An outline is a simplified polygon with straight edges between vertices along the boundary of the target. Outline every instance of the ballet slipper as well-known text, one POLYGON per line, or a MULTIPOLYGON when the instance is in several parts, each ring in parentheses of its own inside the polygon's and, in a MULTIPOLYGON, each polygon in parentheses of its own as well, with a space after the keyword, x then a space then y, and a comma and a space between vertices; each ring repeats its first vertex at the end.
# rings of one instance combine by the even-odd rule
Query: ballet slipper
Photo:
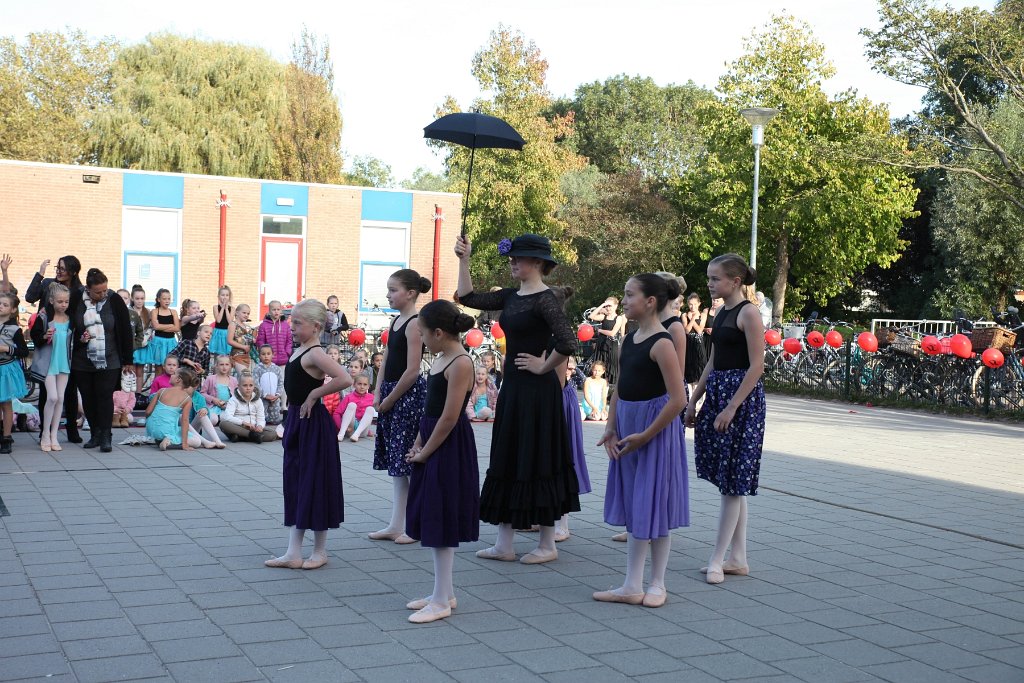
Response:
POLYGON ((621 594, 611 590, 607 591, 599 591, 593 593, 593 599, 597 601, 613 603, 619 603, 633 605, 639 605, 643 603, 645 595, 644 593, 628 594, 621 594))
POLYGON ((226 448, 226 444, 220 441, 214 443, 214 448, 218 449, 222 449, 226 448))
POLYGON ((520 563, 525 564, 541 564, 557 560, 558 558, 558 550, 547 551, 543 551, 538 548, 525 555, 520 559, 520 563))
POLYGON ((429 604, 408 617, 408 620, 413 623, 421 624, 436 621, 451 616, 451 607, 441 607, 431 604, 429 604))
POLYGON ((367 537, 371 540, 383 540, 396 541, 399 537, 404 535, 404 533, 400 531, 389 531, 385 529, 378 531, 369 533, 367 537))
POLYGON ((326 555, 320 556, 318 557, 315 553, 301 563, 301 568, 304 570, 314 570, 322 567, 328 563, 328 559, 326 555))
MULTIPOLYGON (((429 597, 426 598, 414 600, 407 603, 406 608, 412 610, 420 610, 427 606, 430 602, 429 597)), ((457 599, 453 597, 448 602, 450 609, 454 610, 457 606, 457 599)))
MULTIPOLYGON (((749 575, 749 566, 745 566, 723 565, 722 572, 725 575, 730 575, 745 576, 749 575)), ((708 574, 708 567, 702 567, 699 571, 703 574, 708 574)))
POLYGON ((709 567, 707 572, 705 572, 706 576, 706 583, 716 585, 724 582, 724 572, 720 569, 713 569, 709 567))
POLYGON ((160 442, 159 447, 160 451, 166 451, 170 445, 170 441, 169 437, 166 437, 160 442))
POLYGON ((302 558, 294 559, 287 559, 283 557, 269 559, 264 562, 265 566, 273 568, 281 568, 298 569, 303 568, 304 563, 302 558))
POLYGON ((51 444, 47 442, 40 442, 40 450, 43 452, 50 452, 52 449, 51 444))
POLYGON ((50 449, 53 451, 62 451, 63 449, 60 444, 58 440, 55 439, 50 442, 50 449))
POLYGON ((404 533, 403 533, 394 539, 394 541, 397 544, 403 545, 416 543, 418 541, 404 533))
POLYGON ((353 443, 358 443, 359 441, 359 437, 353 436, 348 439, 353 443))
POLYGON ((509 562, 515 561, 517 557, 514 551, 503 554, 497 552, 496 548, 493 547, 477 551, 476 557, 483 559, 495 560, 509 562))
POLYGON ((554 539, 556 543, 562 542, 570 538, 570 534, 568 530, 559 530, 555 532, 554 539))
POLYGON ((650 586, 647 592, 643 595, 642 605, 651 608, 658 608, 664 605, 667 599, 667 592, 664 587, 650 586))
POLYGON ((613 535, 610 539, 617 542, 627 542, 628 538, 628 532, 623 532, 613 535))

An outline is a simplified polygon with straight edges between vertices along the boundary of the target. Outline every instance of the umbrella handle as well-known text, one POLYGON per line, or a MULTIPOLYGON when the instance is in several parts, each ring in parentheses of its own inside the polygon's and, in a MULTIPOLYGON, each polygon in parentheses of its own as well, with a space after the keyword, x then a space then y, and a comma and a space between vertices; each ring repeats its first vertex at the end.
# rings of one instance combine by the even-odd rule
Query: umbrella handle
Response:
POLYGON ((465 237, 467 228, 466 223, 468 215, 468 209, 475 155, 475 142, 474 145, 471 149, 471 157, 469 169, 466 194, 464 200, 464 205, 462 214, 461 235, 465 237))

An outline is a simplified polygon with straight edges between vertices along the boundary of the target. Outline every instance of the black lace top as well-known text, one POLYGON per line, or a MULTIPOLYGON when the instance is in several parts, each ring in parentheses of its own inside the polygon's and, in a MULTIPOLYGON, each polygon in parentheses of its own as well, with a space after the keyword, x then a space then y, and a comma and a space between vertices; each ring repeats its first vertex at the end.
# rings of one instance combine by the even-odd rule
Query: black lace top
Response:
POLYGON ((745 334, 738 328, 737 323, 739 312, 750 301, 744 300, 730 309, 721 308, 714 321, 711 339, 714 352, 714 370, 749 369, 750 363, 745 334))
MULTIPOLYGON (((550 289, 527 295, 520 295, 516 289, 506 288, 496 292, 480 293, 473 292, 459 297, 461 303, 472 308, 488 311, 502 310, 501 325, 507 336, 506 357, 514 359, 520 352, 538 356, 542 355, 548 347, 548 341, 553 336, 555 340, 554 350, 564 355, 572 355, 576 349, 576 339, 563 310, 562 304, 550 289)), ((506 374, 519 371, 514 363, 507 363, 504 369, 506 374)))

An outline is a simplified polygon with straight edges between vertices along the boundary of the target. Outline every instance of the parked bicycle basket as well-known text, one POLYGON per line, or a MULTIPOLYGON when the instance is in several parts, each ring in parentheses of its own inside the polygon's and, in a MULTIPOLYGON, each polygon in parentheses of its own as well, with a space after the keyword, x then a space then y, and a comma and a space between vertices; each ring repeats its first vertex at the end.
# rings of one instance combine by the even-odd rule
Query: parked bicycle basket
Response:
POLYGON ((1012 352, 1017 335, 1015 333, 1000 327, 987 327, 973 330, 971 334, 972 348, 974 352, 979 353, 989 348, 995 348, 1001 350, 1004 354, 1012 352))

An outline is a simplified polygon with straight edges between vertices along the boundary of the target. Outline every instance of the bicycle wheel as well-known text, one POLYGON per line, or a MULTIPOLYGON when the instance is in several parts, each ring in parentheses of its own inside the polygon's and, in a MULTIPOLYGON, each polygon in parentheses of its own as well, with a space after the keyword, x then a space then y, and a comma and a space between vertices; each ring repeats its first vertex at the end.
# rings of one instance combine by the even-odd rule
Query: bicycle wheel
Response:
POLYGON ((821 356, 816 353, 806 353, 797 363, 794 372, 795 381, 799 385, 808 388, 818 388, 822 386, 824 379, 824 366, 821 362, 821 356))

